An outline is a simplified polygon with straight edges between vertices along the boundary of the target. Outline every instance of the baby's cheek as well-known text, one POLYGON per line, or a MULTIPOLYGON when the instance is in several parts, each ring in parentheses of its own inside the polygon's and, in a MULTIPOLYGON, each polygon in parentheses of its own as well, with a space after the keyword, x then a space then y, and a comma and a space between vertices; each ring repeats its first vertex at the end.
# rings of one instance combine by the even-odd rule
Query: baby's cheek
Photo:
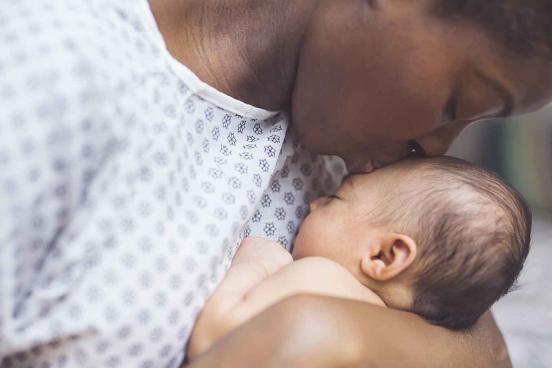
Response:
POLYGON ((296 259, 302 258, 310 255, 310 247, 314 241, 312 234, 311 227, 309 224, 309 218, 307 217, 302 224, 295 239, 293 247, 292 254, 293 258, 296 259))
POLYGON ((299 230, 297 237, 296 237, 292 254, 295 259, 311 256, 324 256, 327 252, 326 245, 328 241, 328 228, 332 224, 326 223, 313 214, 310 214, 305 220, 299 230))

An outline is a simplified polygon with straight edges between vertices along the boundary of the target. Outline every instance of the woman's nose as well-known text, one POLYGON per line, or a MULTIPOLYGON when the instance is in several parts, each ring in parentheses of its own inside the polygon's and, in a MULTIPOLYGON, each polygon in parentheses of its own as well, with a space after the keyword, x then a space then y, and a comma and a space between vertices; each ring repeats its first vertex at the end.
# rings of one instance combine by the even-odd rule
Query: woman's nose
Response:
POLYGON ((417 139, 418 144, 422 147, 425 152, 426 156, 431 157, 441 156, 446 154, 454 140, 459 134, 470 122, 454 122, 446 125, 436 130, 421 138, 417 139))

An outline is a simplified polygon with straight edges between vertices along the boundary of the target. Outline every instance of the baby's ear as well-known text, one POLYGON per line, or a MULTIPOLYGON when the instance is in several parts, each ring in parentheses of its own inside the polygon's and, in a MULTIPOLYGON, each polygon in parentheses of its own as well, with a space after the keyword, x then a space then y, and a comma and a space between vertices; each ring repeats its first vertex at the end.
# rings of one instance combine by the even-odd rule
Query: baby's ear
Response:
POLYGON ((380 233, 373 241, 369 248, 369 250, 363 257, 361 261, 361 270, 367 276, 377 281, 388 281, 402 273, 412 264, 416 257, 417 251, 417 246, 415 241, 410 237, 402 234, 392 233, 380 233))

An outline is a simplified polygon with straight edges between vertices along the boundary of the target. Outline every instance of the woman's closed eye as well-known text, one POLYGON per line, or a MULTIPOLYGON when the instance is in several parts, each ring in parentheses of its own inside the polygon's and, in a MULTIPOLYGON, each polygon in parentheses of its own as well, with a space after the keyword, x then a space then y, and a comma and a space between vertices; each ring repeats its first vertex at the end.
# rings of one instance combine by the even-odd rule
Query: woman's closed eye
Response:
POLYGON ((411 140, 408 142, 408 146, 409 156, 412 157, 427 157, 427 154, 423 147, 421 146, 417 140, 411 140))
POLYGON ((444 121, 447 122, 451 122, 457 120, 458 116, 457 113, 457 99, 455 98, 451 98, 445 107, 443 115, 444 115, 444 121))

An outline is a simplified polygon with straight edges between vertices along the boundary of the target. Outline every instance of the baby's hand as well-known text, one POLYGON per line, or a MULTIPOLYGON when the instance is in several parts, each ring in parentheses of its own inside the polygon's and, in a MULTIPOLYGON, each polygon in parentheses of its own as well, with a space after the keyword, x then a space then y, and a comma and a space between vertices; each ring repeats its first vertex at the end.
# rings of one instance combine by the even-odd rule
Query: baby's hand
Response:
POLYGON ((206 350, 219 339, 243 322, 247 317, 242 314, 238 317, 233 311, 236 306, 242 303, 249 291, 278 270, 293 261, 291 255, 278 243, 266 239, 249 237, 243 240, 234 258, 228 273, 206 303, 194 327, 190 340, 187 353, 190 360, 206 350))

